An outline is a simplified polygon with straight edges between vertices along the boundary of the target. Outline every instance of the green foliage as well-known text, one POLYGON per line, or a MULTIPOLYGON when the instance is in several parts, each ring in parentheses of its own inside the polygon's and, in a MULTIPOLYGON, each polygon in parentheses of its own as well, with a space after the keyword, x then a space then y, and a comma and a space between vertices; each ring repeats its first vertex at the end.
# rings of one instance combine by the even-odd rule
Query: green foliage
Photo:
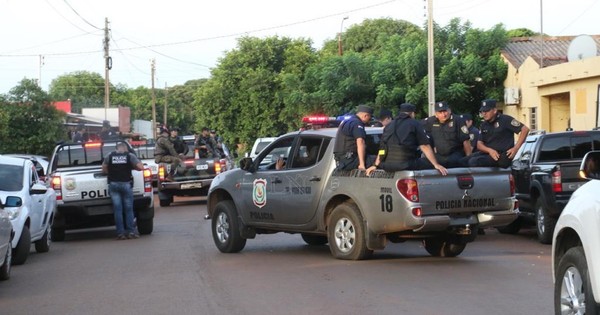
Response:
POLYGON ((86 71, 78 71, 58 77, 51 82, 49 89, 49 94, 52 101, 62 101, 70 99, 72 106, 72 111, 76 113, 81 113, 81 108, 88 107, 100 107, 104 106, 105 84, 104 78, 99 74, 86 71))
POLYGON ((526 28, 519 28, 517 29, 513 29, 508 31, 507 33, 507 37, 511 38, 514 37, 526 37, 539 36, 539 33, 538 33, 526 28))
POLYGON ((50 105, 48 95, 36 85, 34 80, 24 79, 15 88, 11 89, 6 99, 0 99, 0 153, 20 153, 39 154, 47 156, 51 153, 57 141, 67 138, 66 130, 63 125, 63 114, 50 105))

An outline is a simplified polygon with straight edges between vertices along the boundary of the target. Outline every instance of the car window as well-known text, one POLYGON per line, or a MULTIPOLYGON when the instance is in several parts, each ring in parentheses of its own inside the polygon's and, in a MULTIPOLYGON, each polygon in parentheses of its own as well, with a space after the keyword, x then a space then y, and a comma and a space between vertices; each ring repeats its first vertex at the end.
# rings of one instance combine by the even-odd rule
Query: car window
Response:
POLYGON ((571 138, 571 142, 573 158, 580 159, 582 159, 586 153, 592 150, 592 143, 591 138, 586 136, 587 137, 573 137, 571 138))
POLYGON ((61 147, 57 152, 57 167, 81 166, 96 165, 101 165, 105 156, 109 153, 116 150, 116 143, 106 143, 102 144, 98 143, 87 143, 84 145, 69 145, 61 147))
POLYGON ((23 186, 23 167, 16 165, 12 165, 0 164, 0 178, 3 178, 0 182, 0 191, 9 191, 13 192, 22 190, 23 186))
POLYGON ((140 147, 135 147, 134 150, 139 159, 154 159, 154 156, 155 146, 138 146, 140 147))
POLYGON ((272 146, 268 148, 268 151, 262 152, 257 158, 258 170, 268 170, 275 169, 275 163, 279 157, 287 160, 293 143, 294 137, 287 137, 282 139, 278 139, 272 146))
POLYGON ((330 139, 304 137, 300 139, 300 140, 297 148, 291 162, 291 168, 299 168, 308 167, 316 164, 322 159, 324 151, 325 151, 330 141, 330 139))
POLYGON ((554 137, 552 138, 547 138, 543 139, 541 146, 540 152, 540 156, 538 160, 541 162, 545 161, 549 161, 564 160, 571 159, 571 152, 570 143, 563 137, 554 137))

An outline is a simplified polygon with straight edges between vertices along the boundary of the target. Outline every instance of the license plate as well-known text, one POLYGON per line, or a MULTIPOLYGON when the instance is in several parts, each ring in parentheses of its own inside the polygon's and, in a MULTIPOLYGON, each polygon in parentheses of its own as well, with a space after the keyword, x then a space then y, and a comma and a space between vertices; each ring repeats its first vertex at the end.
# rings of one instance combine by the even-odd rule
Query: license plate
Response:
POLYGON ((196 170, 206 170, 208 169, 208 165, 206 164, 202 164, 204 165, 198 165, 196 166, 196 170))
POLYGON ((189 189, 202 188, 202 183, 184 183, 186 184, 181 184, 180 188, 183 189, 189 189))
POLYGON ((158 171, 158 166, 154 165, 150 166, 150 168, 152 173, 157 173, 158 171))

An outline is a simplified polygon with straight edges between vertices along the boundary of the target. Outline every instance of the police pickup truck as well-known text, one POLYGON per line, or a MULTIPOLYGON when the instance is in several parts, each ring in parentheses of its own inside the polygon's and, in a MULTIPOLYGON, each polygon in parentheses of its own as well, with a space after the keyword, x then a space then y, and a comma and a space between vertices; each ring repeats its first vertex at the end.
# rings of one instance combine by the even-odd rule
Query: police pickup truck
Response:
MULTIPOLYGON (((433 256, 455 257, 464 250, 468 242, 473 241, 480 227, 507 225, 516 218, 518 210, 514 193, 515 185, 510 171, 496 168, 450 168, 446 177, 434 170, 387 172, 379 170, 367 177, 364 171, 335 171, 333 152, 336 129, 294 132, 281 136, 261 152, 256 159, 245 158, 240 161, 240 168, 216 176, 209 190, 207 219, 211 219, 214 243, 221 252, 229 253, 242 251, 248 239, 254 238, 256 234, 281 232, 299 233, 308 245, 323 245, 328 243, 333 256, 339 259, 359 260, 367 258, 373 251, 383 249, 388 241, 401 242, 411 239, 422 239, 427 252, 433 256), (277 170, 275 161, 269 158, 267 163, 262 163, 266 156, 276 156, 285 160, 284 168, 277 170)), ((383 128, 367 128, 367 154, 376 154, 383 128)))
MULTIPOLYGON (((72 144, 60 144, 55 148, 50 161, 49 176, 52 188, 56 191, 57 208, 51 231, 52 241, 62 241, 65 237, 65 230, 82 228, 114 225, 114 218, 112 202, 108 192, 107 176, 102 173, 101 165, 105 156, 116 149, 116 141, 108 141, 104 142, 91 142, 72 144)), ((140 234, 150 234, 153 230, 154 203, 151 173, 149 169, 142 171, 132 171, 133 180, 134 210, 137 227, 140 234)))

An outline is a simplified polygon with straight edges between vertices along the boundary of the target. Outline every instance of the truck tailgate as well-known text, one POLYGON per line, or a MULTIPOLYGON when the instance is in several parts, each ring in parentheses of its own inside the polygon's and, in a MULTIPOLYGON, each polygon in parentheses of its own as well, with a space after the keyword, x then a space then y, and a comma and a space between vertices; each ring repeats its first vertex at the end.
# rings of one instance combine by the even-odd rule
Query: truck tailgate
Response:
MULTIPOLYGON (((108 199, 110 198, 108 191, 107 177, 103 174, 101 170, 97 168, 70 170, 65 169, 60 171, 61 181, 61 187, 63 194, 62 200, 66 203, 73 201, 89 200, 108 199)), ((144 185, 143 180, 134 180, 133 195, 142 195, 144 192, 144 185)), ((139 171, 133 171, 134 178, 143 178, 139 171)))
POLYGON ((436 171, 425 171, 415 172, 415 178, 417 182, 420 202, 423 216, 446 214, 465 214, 505 210, 512 209, 514 201, 511 191, 510 171, 490 168, 478 168, 475 172, 468 168, 449 169, 448 176, 442 176, 436 171))

